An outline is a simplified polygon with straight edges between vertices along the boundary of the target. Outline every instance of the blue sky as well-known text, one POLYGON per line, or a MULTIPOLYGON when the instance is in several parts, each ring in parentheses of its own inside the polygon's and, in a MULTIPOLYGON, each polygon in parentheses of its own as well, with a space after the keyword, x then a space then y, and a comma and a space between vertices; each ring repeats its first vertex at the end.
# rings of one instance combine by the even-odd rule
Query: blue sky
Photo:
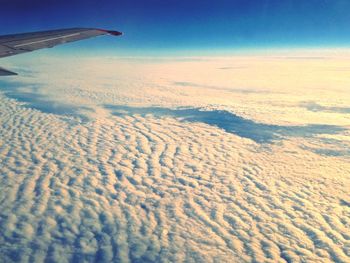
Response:
MULTIPOLYGON (((70 27, 97 27, 120 30, 126 33, 118 42, 104 39, 91 40, 78 46, 87 49, 94 45, 100 45, 107 49, 114 49, 132 53, 198 51, 216 52, 224 50, 251 49, 261 48, 318 47, 349 46, 350 40, 350 17, 347 13, 350 9, 350 1, 346 0, 241 0, 195 0, 189 1, 161 0, 121 0, 72 0, 68 1, 50 0, 3 0, 1 4, 0 17, 1 17, 0 34, 70 27)), ((76 44, 71 44, 68 48, 77 48, 76 44)))

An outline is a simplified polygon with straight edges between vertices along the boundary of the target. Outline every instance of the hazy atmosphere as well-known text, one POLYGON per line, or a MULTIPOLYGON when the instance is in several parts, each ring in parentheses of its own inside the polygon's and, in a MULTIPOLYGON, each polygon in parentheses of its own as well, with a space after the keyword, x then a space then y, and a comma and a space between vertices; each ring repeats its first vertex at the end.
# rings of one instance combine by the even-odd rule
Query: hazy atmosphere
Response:
POLYGON ((344 1, 223 1, 219 4, 209 1, 152 1, 148 3, 139 1, 75 1, 61 3, 57 1, 15 1, 4 1, 0 13, 2 20, 9 22, 0 24, 0 35, 22 32, 80 26, 108 28, 123 31, 125 36, 114 38, 106 36, 0 60, 0 65, 20 75, 0 78, 0 262, 345 262, 350 262, 350 93, 349 2, 344 1))

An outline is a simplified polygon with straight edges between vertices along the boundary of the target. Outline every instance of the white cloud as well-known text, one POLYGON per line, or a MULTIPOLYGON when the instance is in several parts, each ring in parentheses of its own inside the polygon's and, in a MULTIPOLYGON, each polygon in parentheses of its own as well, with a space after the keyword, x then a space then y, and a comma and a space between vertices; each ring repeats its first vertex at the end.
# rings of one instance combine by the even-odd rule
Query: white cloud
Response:
MULTIPOLYGON (((343 127, 349 126, 349 121, 342 113, 333 113, 333 118, 321 111, 317 116, 298 105, 303 101, 321 101, 328 96, 316 92, 323 90, 335 104, 341 95, 342 102, 350 102, 349 96, 345 94, 345 77, 341 70, 335 75, 318 75, 325 68, 321 61, 299 60, 276 60, 244 58, 229 60, 215 60, 148 63, 139 61, 89 60, 80 63, 49 64, 37 69, 34 77, 25 75, 10 87, 8 81, 0 83, 4 93, 0 95, 0 253, 3 261, 24 262, 90 262, 94 261, 147 262, 177 261, 218 262, 330 261, 346 262, 350 259, 348 188, 350 184, 350 167, 347 156, 328 156, 315 153, 309 149, 327 147, 326 138, 346 143, 347 132, 309 137, 287 137, 275 143, 261 144, 202 122, 182 122, 180 116, 129 114, 117 116, 103 105, 156 106, 171 108, 182 106, 199 107, 209 110, 228 110, 253 121, 279 125, 331 124, 343 127), (35 95, 39 94, 41 102, 53 102, 78 109, 66 115, 60 115, 50 108, 39 108, 38 101, 28 100, 25 107, 20 96, 22 89, 31 85, 38 85, 38 89, 30 91, 35 95), (337 83, 327 92, 322 88, 302 93, 306 86, 313 84, 337 83), (305 82, 289 74, 298 74, 300 63, 306 67, 305 82), (205 87, 183 87, 173 84, 178 81, 197 83, 205 87), (270 89, 271 93, 241 93, 242 89, 260 90, 270 89), (14 86, 16 93, 10 100, 6 95, 14 86), (214 70, 221 67, 233 67, 243 64, 242 68, 214 70), (227 88, 233 91, 211 89, 212 85, 227 88), (312 73, 313 69, 321 79, 317 83, 312 73), (89 120, 79 121, 79 116, 87 116, 89 120), (268 72, 277 74, 275 80, 268 72), (271 67, 261 68, 267 62, 271 67), (44 77, 49 71, 51 78, 44 77), (290 77, 284 75, 287 69, 290 77)), ((340 59, 331 66, 346 63, 340 59)))

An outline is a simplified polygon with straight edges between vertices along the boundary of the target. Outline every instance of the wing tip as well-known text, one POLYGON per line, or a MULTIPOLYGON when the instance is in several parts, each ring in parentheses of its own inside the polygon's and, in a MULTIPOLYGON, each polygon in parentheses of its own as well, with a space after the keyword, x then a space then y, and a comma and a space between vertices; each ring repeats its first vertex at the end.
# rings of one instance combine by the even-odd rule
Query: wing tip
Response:
POLYGON ((112 35, 116 36, 120 36, 124 34, 123 33, 118 31, 116 31, 108 30, 107 32, 112 35))
POLYGON ((109 34, 115 36, 119 36, 123 35, 123 33, 119 31, 112 30, 98 29, 96 30, 98 30, 109 34))

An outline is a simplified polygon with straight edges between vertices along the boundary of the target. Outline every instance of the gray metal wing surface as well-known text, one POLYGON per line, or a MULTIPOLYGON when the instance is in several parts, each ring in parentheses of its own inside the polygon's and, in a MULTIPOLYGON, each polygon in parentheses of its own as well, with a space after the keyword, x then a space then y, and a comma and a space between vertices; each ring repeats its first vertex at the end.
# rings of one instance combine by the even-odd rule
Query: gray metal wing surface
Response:
MULTIPOLYGON (((71 28, 69 29, 62 29, 46 31, 26 33, 6 35, 0 37, 0 58, 5 57, 11 56, 34 51, 39 49, 48 48, 67 43, 77 41, 94 37, 108 34, 116 36, 122 35, 122 32, 101 29, 89 28, 71 28)), ((0 68, 0 76, 9 75, 15 75, 16 73, 0 68)))

